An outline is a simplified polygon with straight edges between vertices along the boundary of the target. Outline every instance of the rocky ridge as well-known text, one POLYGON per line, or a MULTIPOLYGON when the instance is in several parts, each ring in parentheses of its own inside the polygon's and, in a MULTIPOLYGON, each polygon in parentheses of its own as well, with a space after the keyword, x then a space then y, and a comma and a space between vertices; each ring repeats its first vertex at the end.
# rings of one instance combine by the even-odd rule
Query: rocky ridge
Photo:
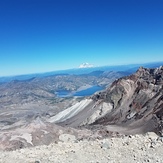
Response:
POLYGON ((124 126, 127 126, 131 128, 140 128, 142 132, 146 132, 151 131, 161 132, 163 125, 163 66, 155 69, 149 69, 140 67, 136 73, 127 77, 119 79, 113 82, 111 86, 105 91, 97 94, 92 97, 96 102, 104 103, 109 103, 112 107, 111 111, 100 119, 96 120, 94 124, 100 124, 104 125, 113 124, 124 126))

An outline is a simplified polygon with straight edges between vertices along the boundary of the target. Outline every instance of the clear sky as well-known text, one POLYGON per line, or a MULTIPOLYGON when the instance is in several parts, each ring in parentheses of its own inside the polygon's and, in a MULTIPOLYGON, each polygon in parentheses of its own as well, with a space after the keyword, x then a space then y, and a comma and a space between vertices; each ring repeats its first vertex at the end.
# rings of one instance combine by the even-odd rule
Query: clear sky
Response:
POLYGON ((0 0, 0 76, 52 71, 62 69, 76 68, 82 63, 87 62, 96 66, 151 62, 158 61, 163 61, 163 0, 0 0))

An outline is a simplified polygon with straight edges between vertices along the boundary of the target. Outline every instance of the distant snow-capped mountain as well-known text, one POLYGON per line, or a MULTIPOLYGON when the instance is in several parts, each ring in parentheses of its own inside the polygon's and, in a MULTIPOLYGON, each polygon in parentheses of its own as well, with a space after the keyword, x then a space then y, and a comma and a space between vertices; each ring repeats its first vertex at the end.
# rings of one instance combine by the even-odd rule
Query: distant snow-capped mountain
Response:
POLYGON ((79 68, 89 68, 94 67, 92 64, 86 63, 84 63, 80 65, 79 68))

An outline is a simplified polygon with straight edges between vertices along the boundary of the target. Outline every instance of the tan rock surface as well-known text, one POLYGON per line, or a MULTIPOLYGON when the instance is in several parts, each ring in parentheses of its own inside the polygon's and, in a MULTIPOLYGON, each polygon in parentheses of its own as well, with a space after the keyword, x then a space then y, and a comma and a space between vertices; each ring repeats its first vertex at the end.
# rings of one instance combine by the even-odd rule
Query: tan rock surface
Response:
POLYGON ((60 142, 57 144, 51 144, 47 146, 40 146, 13 151, 7 152, 0 152, 0 162, 7 163, 64 163, 104 163, 143 163, 148 162, 155 163, 153 162, 163 163, 163 157, 162 153, 163 149, 163 142, 161 137, 157 137, 157 139, 151 139, 151 133, 144 136, 140 135, 130 136, 125 136, 121 138, 109 138, 100 140, 90 141, 87 140, 75 142, 60 142))

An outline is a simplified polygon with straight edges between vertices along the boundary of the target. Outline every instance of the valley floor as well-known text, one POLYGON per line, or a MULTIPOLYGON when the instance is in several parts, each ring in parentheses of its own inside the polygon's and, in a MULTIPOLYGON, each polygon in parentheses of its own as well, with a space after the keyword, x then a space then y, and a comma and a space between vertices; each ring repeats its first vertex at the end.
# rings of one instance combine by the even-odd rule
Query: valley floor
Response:
POLYGON ((162 163, 163 161, 163 157, 162 153, 163 149, 163 138, 158 136, 153 133, 148 133, 144 136, 142 135, 126 136, 119 138, 109 138, 101 140, 97 139, 93 141, 84 140, 80 141, 75 139, 70 135, 66 135, 62 136, 62 142, 54 143, 47 146, 43 145, 44 146, 37 146, 35 147, 22 149, 14 151, 4 152, 0 152, 0 162, 3 163, 62 163, 125 163, 140 163, 151 162, 151 163, 155 162, 162 163))

